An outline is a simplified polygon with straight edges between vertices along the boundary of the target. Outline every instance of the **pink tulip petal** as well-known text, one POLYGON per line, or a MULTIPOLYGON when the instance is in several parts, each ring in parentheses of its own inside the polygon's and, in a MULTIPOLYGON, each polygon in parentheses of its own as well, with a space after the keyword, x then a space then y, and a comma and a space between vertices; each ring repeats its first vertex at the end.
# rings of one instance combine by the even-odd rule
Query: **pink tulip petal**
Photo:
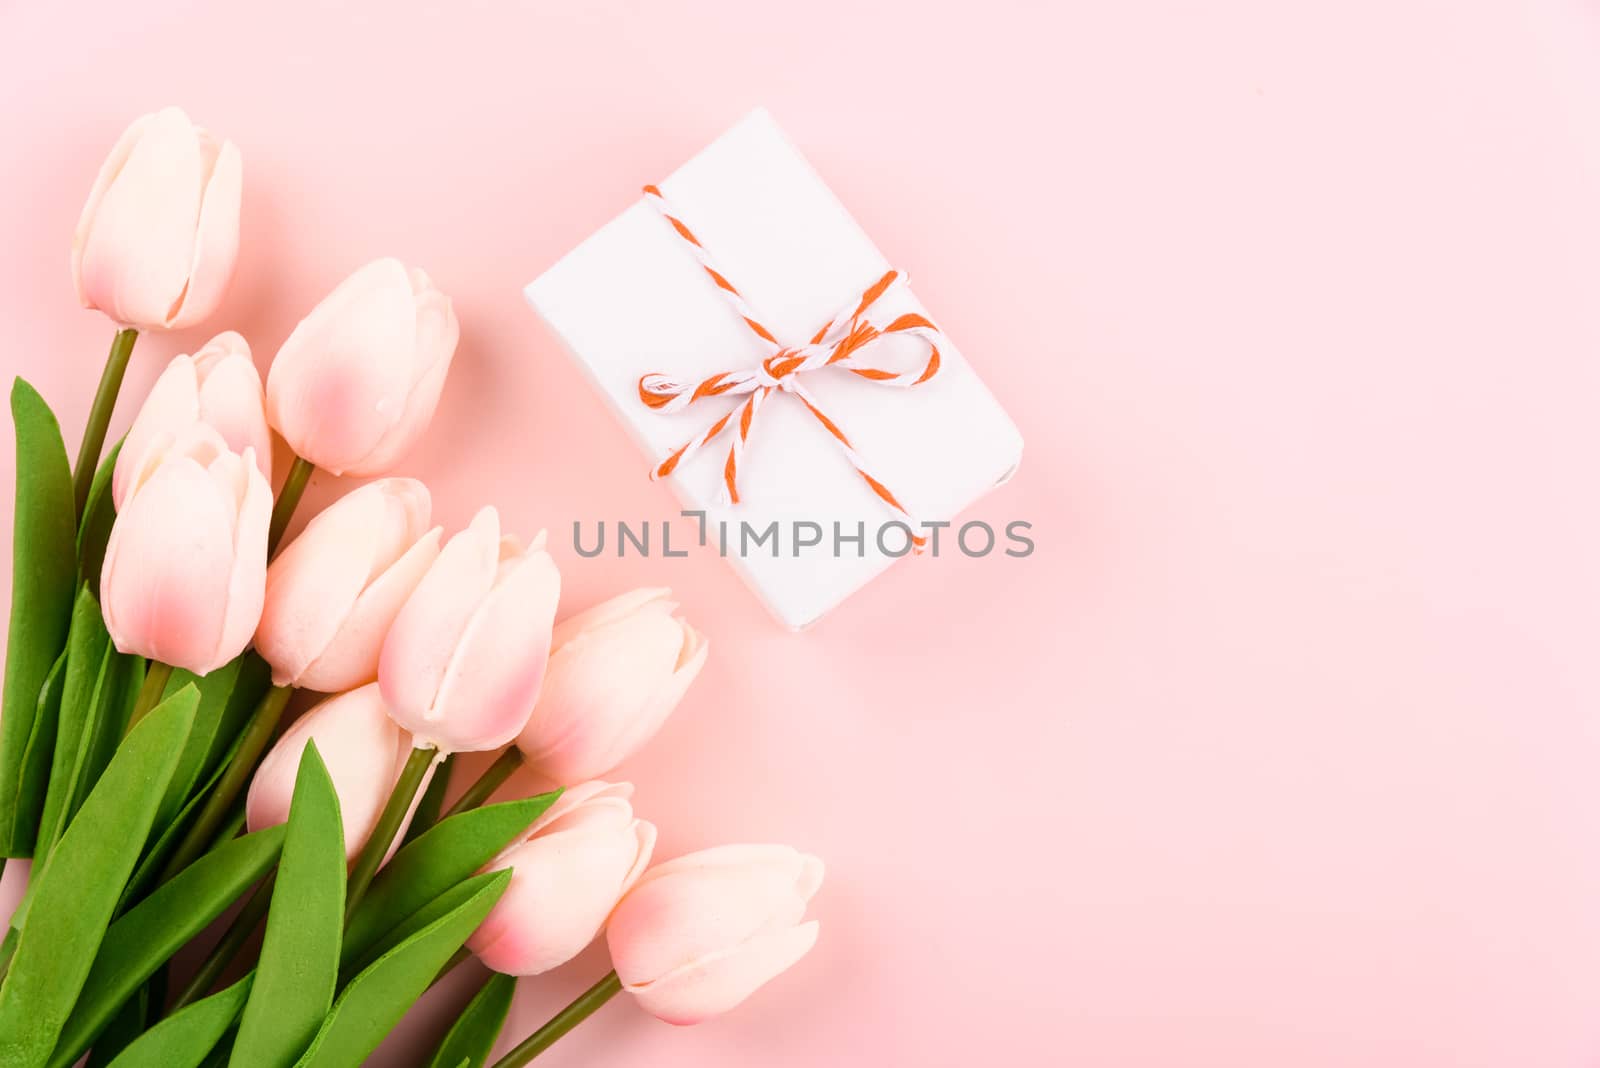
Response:
POLYGON ((433 714, 440 687, 459 641, 492 585, 498 565, 499 522, 497 512, 491 507, 480 510, 469 526, 449 540, 396 617, 385 640, 379 661, 379 680, 397 722, 420 737, 430 739, 437 725, 433 714))
POLYGON ((684 651, 690 645, 694 632, 678 619, 670 619, 670 632, 657 619, 652 630, 664 644, 669 632, 673 638, 670 666, 638 707, 636 714, 624 721, 607 748, 595 755, 594 762, 606 766, 607 770, 615 767, 637 752, 657 734, 676 707, 703 664, 705 651, 704 647, 684 665, 684 651))
POLYGON ((637 841, 637 856, 634 864, 624 876, 621 893, 625 894, 635 886, 648 868, 658 839, 658 831, 654 824, 643 820, 637 820, 633 826, 637 841))
POLYGON ((615 830, 628 826, 633 822, 632 807, 625 794, 620 796, 603 795, 593 798, 586 804, 574 810, 561 815, 555 820, 545 825, 540 833, 547 834, 576 830, 615 830))
POLYGON ((760 988, 802 959, 814 946, 819 933, 819 923, 814 921, 755 937, 736 947, 694 962, 653 981, 631 985, 624 979, 625 988, 634 995, 642 1008, 663 1021, 680 1026, 694 1025, 731 1010, 760 988))
POLYGON ((671 614, 671 589, 666 587, 641 587, 610 598, 563 620, 553 629, 552 648, 558 650, 584 633, 594 631, 624 619, 641 610, 658 602, 670 602, 666 614, 671 614))
POLYGON ((194 237, 201 206, 202 164, 200 144, 191 121, 175 107, 156 113, 124 161, 116 177, 101 197, 79 260, 81 291, 87 301, 121 323, 148 328, 165 328, 187 285, 192 262, 194 237))
POLYGON ((268 532, 273 502, 271 490, 256 463, 252 450, 247 448, 242 457, 231 453, 217 462, 231 479, 244 484, 234 528, 233 563, 229 578, 225 617, 211 665, 205 670, 193 669, 201 675, 230 661, 245 650, 258 624, 264 601, 268 532))
POLYGON ((175 436, 193 425, 200 417, 198 372, 193 356, 179 355, 169 362, 152 387, 128 431, 113 472, 112 492, 115 505, 120 510, 142 474, 152 469, 162 453, 173 444, 175 436))
POLYGON ((195 460, 182 456, 167 460, 133 495, 114 525, 102 574, 101 588, 107 624, 117 648, 201 673, 211 669, 224 625, 232 569, 234 516, 231 503, 218 496, 213 479, 195 460))
POLYGON ((303 678, 308 667, 325 650, 347 618, 367 581, 377 549, 369 532, 382 525, 388 512, 382 485, 376 483, 353 491, 314 517, 272 562, 266 578, 266 601, 256 637, 257 651, 273 666, 275 684, 321 689, 303 678))
POLYGON ((501 867, 500 858, 530 839, 582 807, 599 799, 613 799, 627 805, 635 792, 632 783, 608 783, 596 780, 565 788, 555 802, 543 813, 489 865, 490 869, 501 867))
POLYGON ((671 616, 672 602, 658 598, 642 602, 632 613, 613 618, 582 631, 565 630, 566 641, 552 654, 537 712, 517 741, 532 765, 557 782, 573 782, 605 774, 651 738, 669 715, 690 680, 674 678, 685 642, 683 623, 671 616))
POLYGON ((201 144, 214 155, 205 181, 192 249, 187 288, 165 324, 172 329, 180 329, 202 321, 214 312, 224 296, 233 276, 239 247, 239 225, 242 190, 242 162, 238 150, 231 141, 216 146, 210 135, 201 131, 201 144))
POLYGON ((528 840, 502 853, 486 870, 510 867, 514 875, 500 901, 467 944, 487 965, 510 975, 535 975, 559 966, 583 950, 603 928, 608 914, 648 861, 656 838, 654 825, 635 818, 622 792, 604 783, 584 784, 589 797, 567 807, 563 813, 528 840))
POLYGON ((347 469, 351 475, 374 474, 387 470, 405 454, 430 424, 446 379, 459 338, 459 328, 451 300, 432 285, 423 271, 412 267, 410 274, 415 304, 416 337, 414 346, 413 383, 407 396, 402 417, 368 454, 347 469))
POLYGON ((635 937, 630 962, 636 976, 659 976, 770 929, 776 917, 788 925, 800 920, 806 903, 795 894, 796 872, 767 864, 750 867, 710 868, 700 872, 663 877, 645 876, 629 895, 627 905, 613 919, 613 928, 637 936, 641 930, 671 931, 670 937, 652 941, 635 937))
POLYGON ((680 625, 680 643, 677 663, 669 679, 657 689, 649 706, 631 723, 629 731, 619 736, 608 758, 614 767, 638 751, 656 735, 678 705, 703 667, 709 653, 709 645, 698 632, 681 620, 676 620, 680 625))
POLYGON ((439 553, 442 528, 435 528, 418 539, 405 554, 362 591, 330 640, 300 675, 299 685, 327 693, 377 679, 382 644, 399 612, 439 553))
POLYGON ((559 573, 547 553, 540 551, 520 558, 500 575, 463 632, 440 684, 427 731, 437 736, 440 745, 453 751, 475 751, 498 748, 516 737, 525 725, 538 698, 548 654, 550 632, 560 589, 559 573))
POLYGON ((101 166, 76 226, 71 251, 71 264, 75 287, 81 305, 89 309, 96 306, 85 290, 82 275, 82 258, 95 220, 107 192, 120 174, 135 146, 143 137, 156 118, 156 114, 145 114, 136 119, 125 129, 101 166))
POLYGON ((670 875, 714 869, 734 869, 768 867, 781 867, 798 871, 807 857, 791 846, 772 844, 729 844, 698 851, 667 860, 651 869, 642 882, 648 882, 670 875))
POLYGON ((226 330, 218 333, 193 353, 192 357, 199 378, 203 381, 213 374, 220 366, 237 356, 252 361, 252 351, 246 339, 238 331, 226 330))
POLYGON ((335 474, 343 474, 372 452, 403 416, 413 380, 412 357, 415 346, 415 313, 407 269, 395 259, 380 259, 360 268, 337 286, 292 332, 269 369, 267 385, 267 418, 298 455, 335 474))
POLYGON ((515 866, 512 880, 496 910, 527 913, 523 923, 515 916, 508 922, 491 926, 487 921, 468 943, 486 965, 509 975, 536 975, 563 964, 585 948, 599 932, 620 891, 622 881, 632 861, 632 848, 620 852, 609 837, 570 833, 527 842, 513 859, 515 866))
POLYGON ((375 679, 379 648, 395 613, 437 551, 438 531, 423 537, 424 545, 415 544, 428 521, 431 508, 427 487, 413 479, 384 479, 355 490, 317 515, 268 568, 266 607, 256 637, 257 649, 274 668, 275 681, 333 693, 375 679))
MULTIPOLYGON (((417 479, 396 477, 378 480, 370 485, 380 487, 386 508, 384 521, 378 530, 370 533, 376 540, 377 548, 366 578, 370 585, 411 551, 419 539, 431 529, 431 495, 425 485, 417 479)), ((442 535, 442 528, 433 528, 436 534, 442 535)))
POLYGON ((217 429, 232 451, 241 453, 248 448, 255 450, 257 466, 271 483, 271 439, 265 416, 262 383, 243 338, 230 332, 214 339, 194 355, 195 368, 198 373, 198 394, 197 417, 217 429))
POLYGON ((227 446, 215 429, 200 421, 173 431, 162 430, 146 450, 144 460, 130 474, 128 493, 132 496, 169 457, 186 456, 207 467, 215 457, 227 451, 227 446))
POLYGON ((406 757, 402 733, 393 723, 376 685, 368 685, 325 700, 308 711, 286 731, 263 761, 252 780, 246 803, 247 827, 252 831, 283 823, 287 819, 300 757, 308 741, 314 740, 333 781, 339 799, 347 857, 354 857, 369 839, 395 782, 397 762, 406 757))

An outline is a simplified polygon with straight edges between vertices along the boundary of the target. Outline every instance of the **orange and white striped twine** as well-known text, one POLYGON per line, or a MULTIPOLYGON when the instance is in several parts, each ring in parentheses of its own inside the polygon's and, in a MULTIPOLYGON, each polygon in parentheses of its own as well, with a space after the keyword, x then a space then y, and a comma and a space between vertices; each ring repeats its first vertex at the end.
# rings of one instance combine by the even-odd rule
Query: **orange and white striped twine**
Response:
POLYGON ((769 353, 755 368, 718 373, 692 384, 656 372, 642 376, 638 385, 640 400, 653 411, 675 413, 706 397, 748 395, 744 403, 719 419, 704 432, 673 451, 650 471, 652 480, 668 477, 684 462, 732 426, 736 428, 724 466, 722 498, 737 505, 740 499, 738 484, 743 452, 760 409, 772 392, 794 394, 839 445, 847 459, 876 496, 909 521, 913 549, 920 553, 927 543, 914 518, 890 489, 872 474, 841 428, 823 412, 799 379, 803 373, 833 367, 881 384, 907 388, 926 382, 939 372, 941 333, 925 316, 905 313, 884 325, 873 322, 869 314, 880 299, 906 283, 905 275, 891 269, 861 295, 859 301, 818 330, 805 346, 785 347, 758 318, 735 286, 716 268, 704 247, 655 185, 644 186, 645 197, 668 222, 736 312, 769 353), (894 371, 867 363, 866 351, 877 339, 897 334, 923 341, 929 351, 925 362, 910 371, 894 371))

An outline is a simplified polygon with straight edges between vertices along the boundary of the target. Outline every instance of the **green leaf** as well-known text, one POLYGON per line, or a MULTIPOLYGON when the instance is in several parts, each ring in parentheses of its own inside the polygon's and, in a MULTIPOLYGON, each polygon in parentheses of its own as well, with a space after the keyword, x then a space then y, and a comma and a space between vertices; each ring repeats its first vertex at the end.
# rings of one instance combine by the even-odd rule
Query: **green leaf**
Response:
POLYGON ((148 834, 155 810, 191 724, 198 695, 187 689, 155 708, 129 735, 36 878, 30 892, 31 905, 8 973, 0 988, 0 1065, 33 1066, 45 1063, 89 973, 116 904, 148 834))
POLYGON ((98 762, 103 724, 114 717, 111 708, 121 697, 116 692, 122 670, 97 603, 86 586, 81 587, 73 611, 67 646, 68 658, 51 774, 40 821, 38 855, 44 857, 63 834, 99 774, 98 762))
POLYGON ((112 1063, 111 1068, 198 1068, 238 1016, 250 993, 254 972, 225 989, 190 1005, 168 1017, 134 1041, 112 1063))
POLYGON ((429 783, 415 809, 402 840, 402 845, 413 841, 437 823, 443 806, 443 800, 449 786, 455 764, 456 754, 452 753, 446 755, 435 767, 429 783))
POLYGON ((481 1068, 486 1063, 505 1021, 515 993, 516 977, 493 971, 487 981, 465 1008, 447 1033, 426 1068, 450 1068, 454 1067, 481 1068))
POLYGON ((200 694, 195 724, 157 814, 156 827, 162 831, 177 817, 202 774, 239 675, 244 656, 240 656, 202 677, 182 669, 172 671, 165 693, 171 694, 189 683, 195 684, 200 694))
POLYGON ((504 869, 473 878, 449 893, 453 907, 378 959, 350 982, 328 1015, 299 1064, 303 1068, 338 1068, 362 1064, 409 1008, 424 993, 453 954, 479 926, 504 891, 513 873, 504 869))
POLYGON ((248 651, 242 655, 233 691, 221 713, 208 754, 202 766, 203 774, 208 776, 230 758, 247 722, 271 686, 271 668, 255 651, 248 651))
MULTIPOLYGON (((161 871, 189 825, 206 800, 211 790, 226 768, 226 760, 212 771, 203 785, 194 792, 178 815, 160 833, 156 841, 148 848, 128 882, 118 907, 120 912, 139 898, 161 871)), ((227 751, 230 756, 241 740, 236 736, 227 751)))
POLYGON ((242 1068, 273 1068, 292 1064, 313 1039, 332 1001, 337 984, 347 863, 338 799, 330 777, 313 741, 308 743, 300 760, 282 852, 253 989, 242 1017, 230 1064, 242 1068))
POLYGON ((75 544, 76 521, 71 472, 58 423, 45 402, 27 382, 17 378, 10 397, 16 436, 16 489, 14 513, 12 592, 0 728, 0 844, 6 856, 31 856, 26 833, 18 834, 18 789, 39 695, 65 641, 71 616, 77 571, 75 544))
POLYGON ((166 969, 157 970, 145 984, 140 987, 136 995, 128 999, 97 1038, 87 1060, 87 1068, 106 1068, 129 1044, 158 1020, 166 1001, 166 969))
POLYGON ((341 987, 347 984, 352 976, 364 970, 377 959, 437 920, 459 904, 467 888, 475 884, 474 880, 485 877, 476 876, 458 883, 402 920, 388 932, 358 960, 345 962, 341 970, 341 987))
POLYGON ((33 852, 47 792, 57 733, 68 654, 63 650, 51 671, 39 696, 32 727, 25 753, 17 796, 17 812, 14 839, 20 851, 33 852))
POLYGON ((109 535, 115 518, 115 508, 111 491, 114 470, 124 439, 118 441, 97 468, 79 525, 76 544, 81 580, 89 585, 91 592, 98 597, 100 576, 109 535))
POLYGON ((225 1032, 213 1049, 205 1057, 198 1068, 225 1068, 231 1056, 234 1040, 237 1035, 237 1026, 225 1032))
POLYGON ((369 956, 369 952, 399 923, 483 867, 533 823, 561 795, 558 790, 531 798, 486 806, 448 817, 402 849, 384 866, 355 911, 345 933, 344 963, 349 966, 369 956))
POLYGON ((285 832, 282 826, 268 828, 227 842, 190 865, 109 927, 89 978, 57 1044, 51 1063, 60 1066, 72 1065, 111 1020, 119 1007, 173 954, 208 925, 272 867, 279 854, 285 832))
POLYGON ((107 767, 127 730, 131 715, 137 703, 146 673, 146 661, 141 657, 118 653, 113 646, 111 652, 112 662, 107 684, 106 703, 98 722, 93 746, 90 751, 88 785, 92 787, 107 767))
MULTIPOLYGON (((233 688, 217 717, 217 723, 210 733, 209 748, 201 762, 198 784, 191 787, 180 809, 163 824, 158 822, 159 836, 141 861, 125 893, 124 905, 136 899, 159 874, 229 765, 241 742, 244 725, 270 686, 270 668, 255 652, 247 652, 234 662, 238 665, 233 688)), ((229 671, 232 663, 218 671, 229 671)))
POLYGON ((123 1003, 97 1040, 86 1061, 86 1068, 100 1068, 108 1064, 150 1025, 150 992, 147 987, 141 987, 134 997, 123 1003))

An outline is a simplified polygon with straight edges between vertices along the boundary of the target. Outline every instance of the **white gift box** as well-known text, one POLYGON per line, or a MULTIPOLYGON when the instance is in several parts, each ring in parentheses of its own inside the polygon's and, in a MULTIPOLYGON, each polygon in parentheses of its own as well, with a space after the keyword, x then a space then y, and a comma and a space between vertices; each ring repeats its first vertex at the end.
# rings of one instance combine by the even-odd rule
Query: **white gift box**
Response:
MULTIPOLYGON (((817 408, 846 436, 861 464, 903 504, 908 517, 886 504, 858 472, 846 450, 794 392, 774 391, 760 403, 740 455, 734 504, 723 475, 739 422, 684 460, 667 478, 684 509, 705 513, 698 527, 708 551, 722 551, 781 622, 796 629, 814 621, 906 553, 908 527, 939 541, 909 566, 939 567, 929 556, 959 552, 956 527, 940 527, 1015 471, 1023 443, 1013 423, 947 335, 937 339, 939 370, 922 383, 902 389, 832 366, 795 376, 817 408)), ((641 198, 526 287, 527 298, 567 347, 656 464, 750 399, 747 395, 708 396, 670 414, 651 409, 640 399, 640 377, 658 373, 691 385, 721 372, 758 370, 773 350, 751 330, 696 258, 696 253, 648 198, 641 198)), ((848 314, 891 265, 765 111, 758 109, 658 184, 664 198, 758 318, 783 345, 801 346, 842 313, 848 314)), ((909 335, 882 336, 858 356, 869 364, 914 372, 926 363, 929 347, 909 335)), ((869 317, 880 326, 907 311, 939 321, 901 284, 875 305, 869 317)), ((972 537, 968 551, 982 550, 983 537, 972 537)))

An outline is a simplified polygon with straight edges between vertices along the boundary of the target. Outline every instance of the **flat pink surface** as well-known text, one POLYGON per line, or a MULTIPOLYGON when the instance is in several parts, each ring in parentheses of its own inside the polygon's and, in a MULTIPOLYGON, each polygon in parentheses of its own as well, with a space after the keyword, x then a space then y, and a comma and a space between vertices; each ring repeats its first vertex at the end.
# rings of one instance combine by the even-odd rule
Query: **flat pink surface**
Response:
MULTIPOLYGON (((447 524, 492 501, 524 532, 550 527, 573 609, 636 584, 671 584, 713 643, 711 666, 657 743, 625 770, 663 833, 662 856, 732 839, 790 841, 827 859, 818 950, 727 1019, 679 1032, 618 1001, 539 1063, 577 1066, 936 1066, 1572 1068, 1600 1063, 1600 122, 1600 7, 1592 0, 1485 3, 846 3, 145 3, 0 6, 0 305, 6 369, 32 378, 78 437, 110 329, 74 304, 66 264, 73 222, 102 155, 131 116, 172 102, 239 143, 247 173, 242 267, 224 310, 203 330, 140 342, 119 426, 166 358, 224 327, 244 331, 264 365, 297 319, 350 268, 383 253, 424 265, 458 303, 463 345, 434 430, 401 471, 428 479, 447 524), (1021 475, 974 514, 1035 523, 1034 557, 904 563, 806 635, 783 634, 717 558, 580 560, 569 550, 572 521, 670 516, 670 497, 521 300, 520 286, 750 107, 767 104, 980 368, 1029 441, 1021 475)), ((525 983, 507 1038, 517 1038, 606 965, 594 954, 548 980, 525 983)), ((435 1018, 461 1005, 470 967, 429 1000, 435 1018)), ((417 1063, 420 1030, 387 1045, 381 1064, 417 1063)), ((314 502, 343 488, 319 477, 314 502)))

